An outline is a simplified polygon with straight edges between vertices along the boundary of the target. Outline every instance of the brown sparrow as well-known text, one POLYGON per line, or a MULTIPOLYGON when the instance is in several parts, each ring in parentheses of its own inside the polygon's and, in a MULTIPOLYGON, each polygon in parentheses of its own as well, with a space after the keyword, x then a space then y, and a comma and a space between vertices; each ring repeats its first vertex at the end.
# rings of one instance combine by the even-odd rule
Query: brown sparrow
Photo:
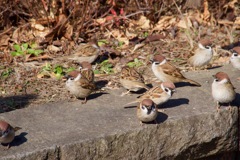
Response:
POLYGON ((167 62, 166 58, 160 54, 156 55, 155 55, 152 61, 152 70, 154 74, 157 78, 163 82, 171 82, 175 83, 182 82, 187 82, 194 85, 198 86, 202 86, 200 84, 192 80, 186 78, 181 74, 180 70, 171 64, 172 63, 167 62))
POLYGON ((229 103, 229 107, 230 111, 231 109, 230 103, 235 99, 236 93, 234 90, 234 88, 227 74, 223 72, 219 72, 212 76, 215 78, 212 84, 212 94, 213 98, 217 101, 217 110, 221 109, 220 108, 220 104, 218 103, 229 103))
POLYGON ((139 104, 137 107, 137 116, 141 123, 142 124, 143 122, 147 122, 156 121, 156 119, 158 115, 157 107, 155 103, 150 99, 143 99, 139 104))
POLYGON ((82 102, 83 104, 87 102, 87 98, 96 88, 95 83, 94 83, 90 81, 82 75, 80 71, 72 71, 65 77, 67 78, 66 85, 67 90, 72 94, 78 98, 82 98, 86 99, 82 102))
POLYGON ((175 85, 171 82, 164 82, 159 85, 161 86, 156 86, 152 88, 146 92, 136 100, 132 102, 125 104, 127 105, 138 102, 140 102, 145 99, 150 99, 157 105, 159 105, 166 102, 167 101, 168 101, 175 91, 175 85))
POLYGON ((144 80, 141 74, 140 74, 133 68, 131 68, 126 66, 124 67, 123 67, 121 71, 120 82, 122 86, 128 90, 125 94, 127 94, 131 91, 137 92, 138 91, 143 88, 145 88, 147 91, 149 88, 144 82, 144 80))
POLYGON ((94 83, 94 73, 92 69, 92 65, 88 62, 85 61, 81 63, 79 69, 82 75, 83 76, 90 82, 94 83))
POLYGON ((20 129, 22 128, 18 127, 13 127, 9 124, 6 122, 2 120, 0 120, 0 143, 4 144, 8 144, 7 147, 8 150, 10 147, 10 143, 14 140, 15 136, 15 132, 20 129))
POLYGON ((81 63, 85 61, 90 63, 94 62, 97 58, 100 52, 100 47, 96 44, 92 42, 88 42, 90 43, 83 43, 76 47, 77 48, 73 51, 76 52, 67 59, 78 61, 77 62, 81 63))
POLYGON ((239 47, 234 47, 232 50, 232 55, 230 59, 231 63, 232 63, 233 67, 239 70, 240 70, 240 47, 238 46, 239 47))
POLYGON ((204 39, 205 40, 200 40, 198 44, 198 48, 196 50, 194 55, 188 59, 188 63, 195 68, 194 69, 194 71, 196 67, 201 67, 207 65, 211 60, 213 56, 213 54, 211 46, 212 44, 210 40, 204 39))

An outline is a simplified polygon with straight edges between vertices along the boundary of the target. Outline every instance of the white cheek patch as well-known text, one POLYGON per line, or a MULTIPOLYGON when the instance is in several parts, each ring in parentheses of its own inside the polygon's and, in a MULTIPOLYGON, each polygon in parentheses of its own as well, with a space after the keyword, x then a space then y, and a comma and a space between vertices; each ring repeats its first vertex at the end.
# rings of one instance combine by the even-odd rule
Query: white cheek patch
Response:
POLYGON ((198 47, 201 49, 207 49, 200 43, 198 43, 198 47))
POLYGON ((165 59, 159 64, 162 65, 166 63, 166 59, 165 59))
POLYGON ((81 74, 79 74, 74 80, 74 81, 78 81, 81 77, 81 74))
MULTIPOLYGON (((227 83, 229 81, 227 79, 223 79, 223 80, 217 82, 217 83, 222 84, 227 83)), ((216 80, 215 81, 216 83, 216 80)))

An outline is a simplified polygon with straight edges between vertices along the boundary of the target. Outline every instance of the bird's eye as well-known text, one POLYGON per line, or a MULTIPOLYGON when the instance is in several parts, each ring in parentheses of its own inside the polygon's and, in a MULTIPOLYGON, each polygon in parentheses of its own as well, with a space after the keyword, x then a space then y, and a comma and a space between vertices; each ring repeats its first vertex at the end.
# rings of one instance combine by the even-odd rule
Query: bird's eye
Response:
POLYGON ((209 46, 204 47, 207 49, 211 49, 211 47, 209 46))
POLYGON ((144 105, 141 107, 143 109, 141 110, 145 110, 146 107, 144 105))
POLYGON ((74 78, 72 77, 68 78, 71 80, 74 80, 74 78))
POLYGON ((233 56, 237 57, 239 55, 237 53, 233 53, 233 56))
POLYGON ((167 88, 163 89, 166 91, 164 92, 169 92, 169 89, 167 88))
POLYGON ((154 62, 155 65, 161 64, 158 62, 154 62))
POLYGON ((217 82, 220 80, 216 79, 214 80, 217 82))

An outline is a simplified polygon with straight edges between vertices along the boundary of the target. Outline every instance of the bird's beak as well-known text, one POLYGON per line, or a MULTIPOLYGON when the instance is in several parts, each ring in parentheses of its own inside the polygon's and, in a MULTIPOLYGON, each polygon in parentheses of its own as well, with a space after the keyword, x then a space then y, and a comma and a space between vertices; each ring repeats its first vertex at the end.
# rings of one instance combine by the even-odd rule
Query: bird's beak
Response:
POLYGON ((152 63, 155 61, 152 59, 148 60, 152 63))

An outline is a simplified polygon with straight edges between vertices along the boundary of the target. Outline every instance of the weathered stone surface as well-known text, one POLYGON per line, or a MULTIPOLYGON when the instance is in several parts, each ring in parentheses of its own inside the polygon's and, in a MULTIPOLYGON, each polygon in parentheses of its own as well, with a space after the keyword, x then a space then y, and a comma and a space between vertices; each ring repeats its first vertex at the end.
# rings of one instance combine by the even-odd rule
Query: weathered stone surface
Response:
MULTIPOLYGON (((158 124, 148 124, 140 125, 136 117, 136 108, 124 108, 123 105, 135 99, 136 95, 120 97, 122 90, 113 90, 106 94, 100 95, 98 94, 96 98, 89 100, 87 104, 83 105, 79 101, 71 102, 67 102, 51 103, 40 106, 32 107, 11 112, 0 114, 0 118, 8 121, 13 125, 21 126, 23 128, 17 135, 15 140, 10 149, 5 152, 0 145, 0 160, 10 160, 8 159, 19 160, 32 159, 36 160, 47 159, 51 160, 58 159, 64 160, 79 159, 198 159, 225 152, 237 151, 237 123, 238 116, 237 107, 231 112, 222 107, 220 113, 217 113, 211 94, 212 75, 221 70, 228 73, 238 93, 240 92, 240 82, 235 80, 239 75, 237 71, 233 70, 231 66, 223 67, 208 71, 201 71, 198 73, 186 73, 186 76, 195 80, 201 83, 203 87, 194 87, 186 86, 177 88, 177 92, 170 101, 163 105, 165 112, 158 115, 158 124)), ((240 95, 238 94, 234 102, 234 106, 240 106, 240 95)))

